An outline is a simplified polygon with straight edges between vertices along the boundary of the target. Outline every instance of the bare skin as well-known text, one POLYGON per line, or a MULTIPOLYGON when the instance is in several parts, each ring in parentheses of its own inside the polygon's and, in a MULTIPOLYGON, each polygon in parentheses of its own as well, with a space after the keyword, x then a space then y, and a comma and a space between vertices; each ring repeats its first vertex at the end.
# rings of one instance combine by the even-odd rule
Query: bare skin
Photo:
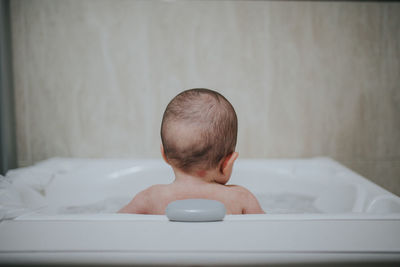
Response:
POLYGON ((202 170, 192 174, 188 174, 181 171, 170 164, 166 158, 162 146, 161 152, 165 161, 173 168, 175 174, 175 178, 174 182, 170 184, 156 185, 152 186, 136 195, 131 202, 121 209, 119 213, 156 214, 165 214, 165 209, 170 202, 177 200, 192 198, 199 198, 217 200, 224 204, 228 214, 259 214, 265 213, 262 209, 254 195, 250 191, 243 187, 235 185, 225 185, 231 176, 233 165, 238 156, 237 151, 224 158, 216 169, 206 171, 202 170))

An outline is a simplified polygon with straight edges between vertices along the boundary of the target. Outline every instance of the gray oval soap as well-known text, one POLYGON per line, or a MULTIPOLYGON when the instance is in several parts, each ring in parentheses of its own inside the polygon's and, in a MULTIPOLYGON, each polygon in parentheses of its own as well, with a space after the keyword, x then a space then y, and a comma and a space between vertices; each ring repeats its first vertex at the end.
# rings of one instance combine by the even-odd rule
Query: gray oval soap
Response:
POLYGON ((165 211, 167 218, 172 221, 195 222, 202 222, 221 221, 225 217, 226 211, 224 204, 220 202, 215 200, 201 199, 187 199, 183 200, 179 200, 169 203, 165 211))

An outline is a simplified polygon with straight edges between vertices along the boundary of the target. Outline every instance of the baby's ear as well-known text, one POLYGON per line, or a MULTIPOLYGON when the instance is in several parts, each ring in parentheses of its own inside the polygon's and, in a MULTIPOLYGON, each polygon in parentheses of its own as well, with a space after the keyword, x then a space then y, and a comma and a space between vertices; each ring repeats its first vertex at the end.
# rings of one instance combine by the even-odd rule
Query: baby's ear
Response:
MULTIPOLYGON (((225 175, 228 170, 231 174, 233 167, 234 163, 238 157, 239 156, 238 152, 233 152, 233 153, 227 156, 226 157, 223 163, 222 168, 223 173, 224 173, 225 175)), ((230 174, 229 175, 230 177, 230 174)))
POLYGON ((165 154, 164 147, 163 149, 163 145, 161 142, 160 147, 161 154, 164 160, 167 164, 169 164, 168 160, 165 154))
POLYGON ((224 169, 229 168, 233 169, 233 165, 238 157, 239 157, 239 153, 237 152, 233 152, 233 153, 226 156, 223 163, 222 164, 222 170, 224 174, 224 169))
POLYGON ((222 175, 221 180, 225 180, 224 184, 228 181, 232 173, 234 163, 238 157, 238 152, 233 152, 225 157, 221 165, 220 170, 220 171, 222 175))

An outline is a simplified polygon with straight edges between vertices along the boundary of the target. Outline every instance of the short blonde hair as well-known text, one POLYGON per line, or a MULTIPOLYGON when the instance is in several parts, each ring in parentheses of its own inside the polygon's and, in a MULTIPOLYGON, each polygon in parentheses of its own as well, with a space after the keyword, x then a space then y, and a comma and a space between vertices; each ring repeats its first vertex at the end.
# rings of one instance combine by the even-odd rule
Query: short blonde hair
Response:
POLYGON ((219 93, 210 89, 200 88, 194 88, 182 92, 173 98, 167 106, 163 116, 161 127, 161 137, 165 155, 172 164, 183 171, 190 173, 195 170, 207 170, 217 167, 221 160, 226 156, 234 152, 237 140, 237 129, 238 125, 236 113, 233 107, 227 99, 219 93))

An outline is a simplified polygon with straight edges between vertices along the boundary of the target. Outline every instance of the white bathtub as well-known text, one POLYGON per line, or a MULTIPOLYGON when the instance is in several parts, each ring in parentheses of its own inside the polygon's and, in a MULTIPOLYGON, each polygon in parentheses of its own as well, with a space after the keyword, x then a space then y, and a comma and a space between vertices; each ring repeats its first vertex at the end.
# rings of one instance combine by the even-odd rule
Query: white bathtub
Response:
POLYGON ((29 167, 10 171, 0 184, 0 263, 73 264, 190 264, 201 265, 324 263, 338 263, 361 262, 398 264, 400 260, 400 199, 329 158, 320 158, 296 160, 238 160, 230 183, 243 185, 256 195, 267 214, 263 215, 227 215, 222 222, 193 223, 169 222, 165 216, 118 214, 114 213, 125 204, 139 191, 153 184, 172 182, 173 174, 169 167, 160 160, 91 160, 54 158, 29 167))

